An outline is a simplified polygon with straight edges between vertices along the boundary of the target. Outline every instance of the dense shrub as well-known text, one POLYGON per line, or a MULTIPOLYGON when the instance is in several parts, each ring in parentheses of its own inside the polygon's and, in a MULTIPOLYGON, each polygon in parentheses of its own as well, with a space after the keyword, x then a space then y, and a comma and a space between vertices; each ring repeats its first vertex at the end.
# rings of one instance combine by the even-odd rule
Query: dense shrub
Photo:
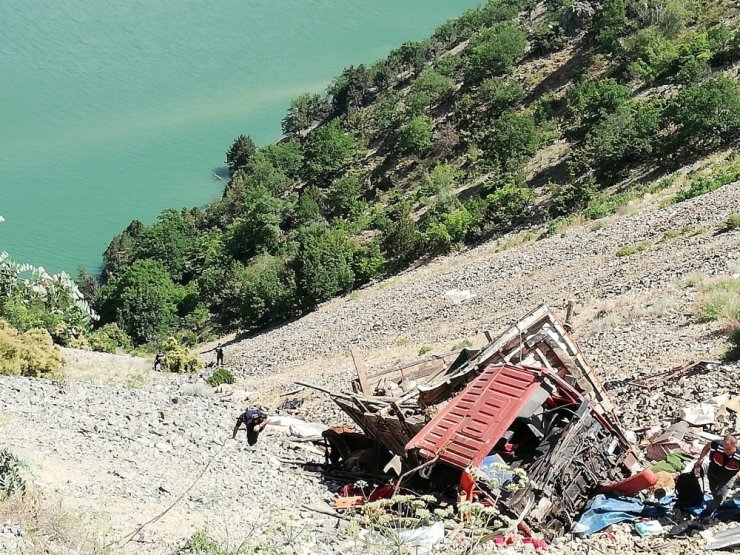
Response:
POLYGON ((252 260, 248 266, 238 264, 232 269, 221 294, 224 303, 230 307, 228 311, 233 322, 238 322, 241 328, 246 329, 261 325, 282 317, 292 311, 296 296, 295 279, 292 271, 282 259, 268 255, 261 255, 252 260))
POLYGON ((341 168, 348 161, 356 146, 356 142, 353 136, 341 130, 338 121, 334 120, 328 124, 311 132, 307 139, 304 151, 304 175, 307 179, 322 181, 326 179, 341 168))
POLYGON ((225 235, 225 246, 228 252, 237 260, 247 260, 256 253, 267 252, 274 252, 282 236, 280 225, 288 208, 286 202, 272 194, 268 189, 262 186, 254 186, 246 189, 241 195, 242 215, 233 220, 227 229, 225 235))
POLYGON ((343 231, 339 229, 328 229, 317 226, 313 226, 302 231, 299 239, 299 243, 295 261, 296 278, 300 294, 305 305, 311 307, 329 299, 339 293, 349 291, 353 285, 355 278, 352 266, 355 247, 349 240, 343 231))
POLYGON ((173 337, 169 337, 162 343, 161 348, 163 354, 162 365, 163 370, 175 373, 187 373, 194 372, 201 364, 197 357, 187 348, 182 345, 173 337))
POLYGON ((4 501, 17 493, 24 495, 27 489, 26 481, 20 472, 24 465, 18 457, 5 448, 0 451, 0 502, 4 501))
POLYGON ((479 102, 483 103, 489 115, 497 116, 509 109, 513 108, 521 102, 524 97, 524 90, 521 84, 510 79, 498 77, 493 77, 483 82, 480 86, 476 95, 479 102))
POLYGON ((416 223, 407 212, 402 214, 393 224, 386 236, 385 243, 385 248, 388 254, 393 258, 402 263, 408 262, 414 259, 418 256, 418 250, 421 240, 421 236, 416 223))
POLYGON ((355 210, 359 204, 359 199, 363 190, 363 186, 357 175, 346 175, 333 182, 326 194, 326 205, 329 215, 333 217, 343 217, 347 216, 355 210))
POLYGON ((0 320, 0 375, 18 375, 38 377, 43 376, 53 376, 60 370, 64 362, 61 352, 53 343, 51 335, 45 329, 33 329, 20 333, 10 326, 7 322, 0 320))
POLYGON ((233 374, 228 370, 224 368, 218 368, 207 380, 208 385, 212 387, 217 387, 223 384, 235 384, 235 378, 233 374))
POLYGON ((480 82, 493 75, 503 75, 511 70, 515 61, 523 56, 526 44, 526 35, 522 30, 510 23, 500 23, 484 31, 478 36, 472 39, 466 50, 468 62, 467 78, 473 82, 480 82))
POLYGON ((135 262, 119 276, 102 287, 98 299, 94 301, 104 323, 114 322, 131 337, 135 344, 143 344, 164 336, 173 331, 178 323, 178 304, 183 298, 185 291, 174 283, 162 264, 156 260, 144 259, 135 262))
POLYGON ((601 121, 588 133, 581 154, 587 165, 600 175, 609 178, 615 178, 629 163, 642 160, 654 154, 659 144, 659 133, 661 129, 664 109, 660 100, 652 101, 635 101, 619 106, 617 110, 601 121))
POLYGON ((736 81, 723 75, 709 79, 701 83, 681 90, 672 101, 667 110, 668 117, 675 124, 680 126, 679 141, 701 147, 710 147, 731 141, 740 134, 740 95, 736 81))
POLYGON ((609 54, 619 51, 619 38, 628 32, 629 21, 627 9, 627 0, 604 0, 601 4, 601 8, 595 12, 590 32, 590 37, 600 51, 609 54))
POLYGON ((711 174, 696 177, 692 179, 688 188, 680 191, 673 197, 673 202, 682 202, 714 191, 725 185, 740 179, 740 164, 735 163, 716 169, 711 174))
POLYGON ((549 210, 550 215, 554 218, 561 217, 577 211, 585 209, 596 195, 596 191, 593 182, 589 180, 583 180, 574 182, 562 187, 556 186, 551 187, 552 198, 549 210))
POLYGON ((427 154, 431 151, 433 146, 432 123, 428 118, 418 116, 411 119, 399 132, 396 145, 399 155, 412 155, 423 156, 427 154))
POLYGON ((495 189, 491 193, 486 195, 485 199, 487 206, 485 218, 495 230, 504 230, 521 221, 526 209, 533 203, 535 196, 532 190, 519 180, 512 177, 508 177, 494 184, 495 189))
POLYGON ((429 69, 422 72, 413 83, 411 88, 412 94, 418 95, 423 106, 423 108, 427 108, 437 103, 452 92, 455 87, 454 81, 450 78, 443 75, 433 70, 429 69))
POLYGON ((641 30, 624 40, 624 49, 629 73, 646 81, 650 82, 668 73, 675 63, 678 57, 678 48, 674 42, 668 39, 654 26, 641 30))
POLYGON ((582 137, 598 123, 612 114, 631 97, 631 88, 619 84, 613 79, 593 80, 582 78, 570 92, 566 95, 565 100, 568 113, 574 124, 571 130, 571 136, 582 137))
POLYGON ((490 128, 481 141, 486 159, 498 165, 504 169, 513 169, 523 160, 536 152, 539 146, 539 135, 537 127, 532 117, 509 110, 503 113, 500 117, 493 121, 490 128))

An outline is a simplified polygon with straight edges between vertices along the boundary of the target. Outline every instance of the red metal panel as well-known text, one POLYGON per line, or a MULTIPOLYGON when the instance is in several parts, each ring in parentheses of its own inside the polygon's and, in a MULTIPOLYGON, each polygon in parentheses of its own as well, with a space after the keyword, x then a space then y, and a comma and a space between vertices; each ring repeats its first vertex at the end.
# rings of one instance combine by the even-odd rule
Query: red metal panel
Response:
POLYGON ((418 448, 422 457, 430 459, 438 454, 443 462, 461 468, 479 464, 510 426, 541 383, 543 374, 535 370, 505 365, 489 365, 456 397, 449 402, 405 447, 406 451, 418 448))

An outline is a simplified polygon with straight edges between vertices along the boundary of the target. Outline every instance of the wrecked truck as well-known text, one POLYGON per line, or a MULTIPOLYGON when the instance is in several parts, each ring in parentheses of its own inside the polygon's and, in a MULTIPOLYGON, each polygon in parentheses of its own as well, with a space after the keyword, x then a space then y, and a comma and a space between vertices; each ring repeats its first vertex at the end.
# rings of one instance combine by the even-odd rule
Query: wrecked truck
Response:
MULTIPOLYGON (((571 325, 559 322, 547 306, 540 306, 494 339, 480 350, 466 349, 369 375, 353 353, 358 376, 350 393, 330 393, 332 399, 361 429, 369 444, 353 452, 340 433, 329 432, 331 459, 338 464, 351 460, 374 461, 374 471, 396 471, 396 490, 403 484, 413 485, 414 491, 437 492, 497 506, 503 512, 553 535, 569 530, 574 519, 599 487, 624 481, 638 465, 638 458, 619 428, 615 405, 569 333, 571 325), (486 468, 493 462, 510 471, 523 470, 527 477, 526 487, 507 490, 475 478, 483 464, 486 468)), ((357 432, 351 438, 357 445, 357 432)))

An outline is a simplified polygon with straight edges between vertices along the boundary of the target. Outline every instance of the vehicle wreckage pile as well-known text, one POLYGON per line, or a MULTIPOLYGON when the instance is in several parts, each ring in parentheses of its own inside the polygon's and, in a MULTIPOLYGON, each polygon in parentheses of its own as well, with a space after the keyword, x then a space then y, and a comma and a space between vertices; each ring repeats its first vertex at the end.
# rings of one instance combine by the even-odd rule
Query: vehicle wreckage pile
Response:
POLYGON ((620 428, 616 406, 570 335, 569 317, 562 324, 546 306, 541 306, 479 350, 468 349, 367 376, 360 360, 354 356, 358 374, 351 393, 326 392, 357 425, 362 433, 341 426, 323 432, 331 464, 362 476, 377 477, 378 488, 346 488, 336 507, 345 508, 393 495, 400 491, 432 494, 445 506, 464 501, 493 506, 516 527, 527 532, 530 526, 550 538, 572 530, 575 520, 597 490, 632 493, 650 484, 638 453, 620 428))

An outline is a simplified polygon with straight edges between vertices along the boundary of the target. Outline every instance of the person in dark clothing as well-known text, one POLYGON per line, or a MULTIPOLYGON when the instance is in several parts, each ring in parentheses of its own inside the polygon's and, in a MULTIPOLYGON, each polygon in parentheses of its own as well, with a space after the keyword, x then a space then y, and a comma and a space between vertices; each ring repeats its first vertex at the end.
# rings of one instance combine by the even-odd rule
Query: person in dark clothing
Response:
POLYGON ((224 365, 224 352, 222 344, 218 343, 216 347, 212 349, 203 352, 200 354, 205 354, 210 352, 215 351, 216 355, 216 367, 220 367, 224 365))
POLYGON ((697 471, 701 466, 703 461, 709 454, 709 462, 707 472, 707 477, 711 494, 713 498, 701 516, 706 517, 711 516, 722 503, 734 484, 734 480, 740 469, 740 451, 737 440, 733 435, 727 435, 722 442, 713 441, 705 445, 694 467, 697 471))
POLYGON ((233 431, 232 439, 235 439, 239 428, 244 424, 247 430, 247 434, 248 444, 251 446, 256 444, 259 434, 269 422, 269 417, 265 412, 259 409, 248 409, 238 417, 236 424, 233 431))
POLYGON ((157 353, 154 360, 154 370, 157 371, 161 371, 164 360, 164 355, 161 353, 157 353))

